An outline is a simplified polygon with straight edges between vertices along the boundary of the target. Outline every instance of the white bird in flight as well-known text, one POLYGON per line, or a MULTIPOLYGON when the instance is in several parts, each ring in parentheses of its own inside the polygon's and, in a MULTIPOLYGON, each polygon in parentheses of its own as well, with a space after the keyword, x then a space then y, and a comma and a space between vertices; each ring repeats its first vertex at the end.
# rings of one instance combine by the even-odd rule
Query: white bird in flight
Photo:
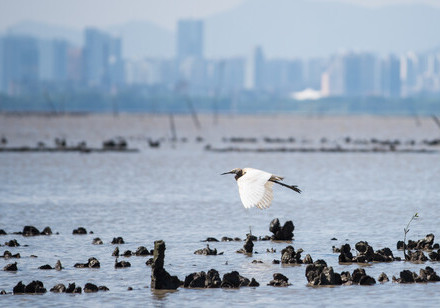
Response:
POLYGON ((282 183, 283 177, 274 175, 264 171, 252 168, 235 168, 228 172, 222 173, 222 175, 227 174, 234 174, 239 188, 239 194, 242 202, 245 208, 251 208, 255 206, 261 209, 268 208, 271 204, 273 197, 273 192, 272 187, 274 182, 280 185, 291 189, 300 194, 301 190, 295 185, 289 185, 282 183))

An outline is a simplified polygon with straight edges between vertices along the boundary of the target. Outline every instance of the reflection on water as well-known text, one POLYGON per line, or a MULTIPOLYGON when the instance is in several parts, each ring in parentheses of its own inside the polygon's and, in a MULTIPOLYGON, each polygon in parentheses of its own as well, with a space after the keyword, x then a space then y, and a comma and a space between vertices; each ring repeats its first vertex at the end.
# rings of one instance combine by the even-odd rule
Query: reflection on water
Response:
MULTIPOLYGON (((0 228, 11 234, 0 238, 1 244, 14 238, 20 243, 19 247, 0 247, 0 255, 6 250, 21 254, 22 258, 17 260, 18 273, 0 272, 0 288, 9 291, 21 280, 25 283, 38 279, 49 289, 56 284, 74 282, 82 286, 88 282, 108 286, 111 292, 73 296, 61 294, 47 294, 40 297, 3 295, 1 299, 8 306, 28 306, 30 301, 42 306, 54 305, 85 306, 108 305, 117 306, 139 303, 158 306, 177 306, 186 301, 200 307, 212 300, 223 305, 246 306, 251 298, 254 306, 284 303, 301 305, 332 304, 336 298, 348 304, 358 305, 368 301, 374 303, 404 304, 412 300, 411 293, 432 294, 423 300, 427 305, 439 303, 438 284, 402 286, 390 283, 368 287, 306 288, 305 266, 285 266, 272 264, 272 260, 281 258, 280 251, 290 243, 255 241, 254 254, 250 256, 234 253, 243 246, 243 242, 210 243, 210 248, 225 252, 217 256, 193 255, 195 250, 205 247, 206 243, 200 242, 208 237, 245 237, 251 224, 253 235, 269 235, 269 222, 278 217, 282 223, 292 219, 295 226, 293 246, 312 256, 313 260, 324 259, 337 272, 354 270, 358 265, 338 264, 338 254, 332 253, 332 247, 348 243, 353 247, 357 241, 366 240, 376 250, 389 246, 395 256, 402 256, 403 252, 395 250, 397 241, 403 239, 403 228, 414 213, 418 211, 420 218, 412 223, 408 238, 419 239, 431 232, 440 237, 438 203, 440 199, 440 167, 438 154, 276 153, 213 153, 202 150, 206 143, 221 143, 221 136, 237 134, 240 125, 237 118, 215 128, 207 128, 205 132, 195 132, 191 126, 177 120, 177 125, 186 129, 179 134, 189 136, 188 142, 176 144, 174 148, 166 142, 158 149, 150 149, 144 139, 130 138, 132 144, 142 150, 138 153, 81 154, 77 153, 1 153, 0 158, 0 228), (166 243, 165 269, 182 280, 190 273, 215 268, 221 275, 236 270, 243 276, 256 279, 261 287, 236 290, 192 290, 180 289, 174 292, 162 292, 149 289, 151 272, 144 257, 121 258, 133 264, 130 268, 114 269, 112 237, 123 236, 125 244, 118 246, 121 252, 143 246, 152 249, 154 240, 163 239, 166 243), (226 170, 247 165, 285 176, 287 183, 299 185, 303 192, 300 196, 280 187, 275 189, 273 207, 263 211, 255 209, 247 211, 241 205, 235 180, 218 175, 226 170), (10 233, 22 230, 24 225, 33 225, 40 229, 48 226, 60 234, 47 237, 23 237, 10 233), (287 288, 274 288, 266 285, 277 271, 283 273, 293 285, 287 288), (99 270, 76 269, 72 266, 93 256, 102 263, 99 270), (37 270, 39 266, 46 264, 54 265, 59 258, 66 269, 59 272, 37 270), (82 226, 95 234, 72 236, 72 230, 82 226), (203 133, 204 143, 197 142, 190 137, 203 133), (91 245, 94 237, 102 238, 104 245, 91 245), (254 264, 252 260, 262 260, 263 264, 254 264), (29 258, 32 253, 39 258, 29 258), (265 252, 273 248, 275 253, 265 252)), ((126 118, 122 116, 113 122, 106 118, 96 121, 81 119, 81 126, 69 118, 65 120, 37 118, 20 119, 12 129, 10 119, 1 118, 0 127, 12 142, 31 144, 42 138, 52 138, 58 128, 68 140, 87 137, 92 143, 113 136, 167 135, 166 125, 146 123, 147 118, 126 118)), ((315 139, 325 136, 366 135, 423 138, 432 138, 436 132, 426 120, 417 129, 410 119, 385 121, 362 119, 357 126, 350 120, 340 122, 332 119, 322 119, 325 129, 318 125, 318 119, 280 118, 274 125, 278 130, 294 136, 315 139)), ((418 272, 421 267, 430 266, 439 273, 440 265, 434 261, 421 265, 402 262, 362 264, 368 275, 377 278, 382 271, 391 278, 405 268, 418 272)), ((266 132, 255 118, 246 118, 241 133, 245 136, 261 135, 266 132)), ((0 259, 0 267, 15 261, 0 259)), ((274 118, 261 120, 265 126, 274 118)))

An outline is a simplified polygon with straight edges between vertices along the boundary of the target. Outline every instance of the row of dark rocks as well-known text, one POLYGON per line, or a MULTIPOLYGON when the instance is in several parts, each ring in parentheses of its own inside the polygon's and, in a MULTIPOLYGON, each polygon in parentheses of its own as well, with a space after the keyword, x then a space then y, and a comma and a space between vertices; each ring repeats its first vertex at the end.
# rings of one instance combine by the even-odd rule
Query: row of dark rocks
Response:
MULTIPOLYGON (((82 288, 74 283, 69 283, 68 287, 61 283, 51 288, 49 292, 58 293, 92 293, 100 291, 110 291, 106 286, 98 286, 94 284, 90 283, 86 283, 84 287, 82 288)), ((12 292, 14 295, 27 294, 43 294, 47 292, 47 290, 44 286, 43 282, 39 281, 40 280, 35 280, 26 285, 22 281, 18 282, 16 286, 15 285, 12 292)), ((0 294, 7 294, 6 290, 1 290, 0 294)))

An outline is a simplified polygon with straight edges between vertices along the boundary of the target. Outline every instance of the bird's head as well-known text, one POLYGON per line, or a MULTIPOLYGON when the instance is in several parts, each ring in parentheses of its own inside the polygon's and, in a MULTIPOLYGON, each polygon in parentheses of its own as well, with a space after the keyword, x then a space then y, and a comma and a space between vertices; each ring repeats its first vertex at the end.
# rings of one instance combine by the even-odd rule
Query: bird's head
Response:
POLYGON ((243 171, 242 170, 241 168, 235 168, 227 172, 221 174, 221 175, 230 174, 237 174, 243 171))

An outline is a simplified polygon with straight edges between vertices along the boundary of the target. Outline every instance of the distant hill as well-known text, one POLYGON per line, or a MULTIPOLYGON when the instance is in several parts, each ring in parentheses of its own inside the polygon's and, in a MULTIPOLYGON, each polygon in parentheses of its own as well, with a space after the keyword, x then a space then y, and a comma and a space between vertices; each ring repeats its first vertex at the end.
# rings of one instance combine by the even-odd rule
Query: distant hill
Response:
POLYGON ((249 53, 255 45, 261 44, 268 55, 274 57, 299 57, 326 56, 344 48, 351 49, 376 52, 381 54, 405 52, 409 50, 422 51, 432 48, 440 44, 440 9, 422 4, 404 5, 404 4, 370 8, 345 3, 329 1, 292 0, 277 0, 273 1, 259 0, 248 0, 240 6, 228 11, 206 19, 206 54, 213 56, 218 56, 244 54, 249 53))
MULTIPOLYGON (((270 57, 280 57, 287 58, 298 57, 307 58, 315 56, 327 56, 342 49, 369 51, 381 54, 395 53, 399 54, 410 50, 420 52, 437 49, 440 44, 440 9, 422 4, 384 6, 375 8, 368 8, 347 3, 319 0, 249 0, 228 11, 207 17, 205 21, 205 56, 210 57, 249 56, 256 45, 262 45, 266 54, 270 57)), ((121 37, 123 41, 123 53, 125 58, 154 57, 170 58, 175 54, 175 33, 146 21, 134 21, 103 29, 121 37)), ((28 21, 12 26, 9 31, 13 33, 25 33, 45 38, 56 37, 63 37, 78 45, 83 45, 83 34, 81 30, 72 29, 41 23, 28 21)))

